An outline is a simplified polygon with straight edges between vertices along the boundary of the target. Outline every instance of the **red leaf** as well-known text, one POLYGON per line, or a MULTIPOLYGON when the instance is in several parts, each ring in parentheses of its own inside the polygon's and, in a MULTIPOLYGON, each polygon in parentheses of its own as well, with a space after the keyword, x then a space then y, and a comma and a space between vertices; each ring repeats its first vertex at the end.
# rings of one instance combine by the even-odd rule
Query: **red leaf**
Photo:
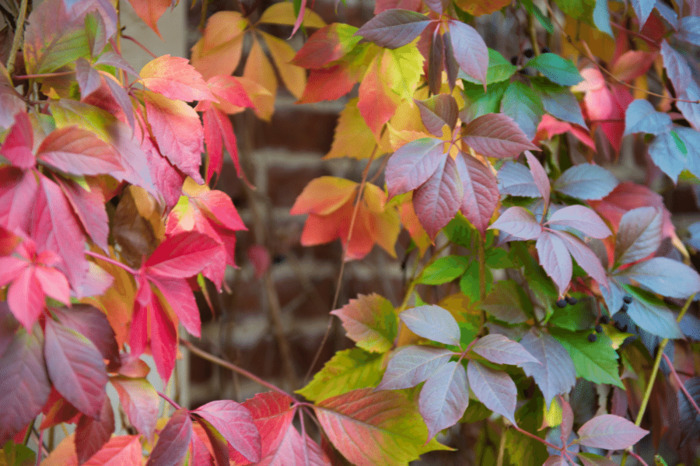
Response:
POLYGON ((629 50, 616 59, 611 71, 616 78, 622 81, 631 82, 637 78, 645 74, 653 63, 658 55, 658 51, 647 52, 636 50, 629 50))
POLYGON ((203 113, 204 136, 209 156, 209 162, 207 166, 206 179, 210 181, 214 173, 221 173, 223 162, 222 140, 224 146, 232 159, 237 174, 240 178, 245 176, 240 165, 236 138, 233 127, 229 118, 225 113, 211 106, 208 110, 203 113))
POLYGON ((360 82, 359 93, 358 108, 367 125, 377 137, 378 136, 384 124, 388 122, 394 114, 398 104, 399 98, 393 91, 389 89, 383 79, 379 70, 379 60, 374 60, 360 82))
POLYGON ((385 173, 389 198, 418 188, 430 178, 443 161, 445 157, 443 146, 444 141, 432 138, 421 138, 403 145, 389 158, 385 173))
POLYGON ((472 27, 459 21, 453 20, 449 20, 449 32, 454 53, 454 57, 462 70, 468 75, 476 79, 484 84, 484 90, 486 87, 486 77, 489 59, 488 54, 488 48, 479 33, 472 27))
POLYGON ((383 376, 382 381, 376 390, 395 390, 413 387, 426 380, 441 367, 449 361, 453 353, 449 350, 424 346, 407 346, 399 349, 392 357, 383 376))
POLYGON ((413 202, 415 211, 423 226, 430 237, 434 239, 437 234, 455 215, 461 206, 463 195, 463 188, 455 162, 452 157, 448 156, 441 160, 440 164, 431 177, 414 192, 413 202))
POLYGON ((580 444, 590 447, 611 450, 621 450, 632 446, 649 433, 649 432, 637 426, 627 419, 617 416, 608 414, 604 414, 593 418, 580 427, 578 431, 580 444))
POLYGON ((148 460, 147 465, 169 465, 179 464, 180 460, 184 457, 188 449, 193 430, 189 414, 186 409, 178 409, 174 413, 164 428, 160 433, 159 438, 148 460))
POLYGON ((490 168, 478 161, 473 157, 460 153, 457 157, 456 163, 464 192, 460 209, 467 219, 483 234, 486 230, 495 209, 500 199, 497 180, 490 168))
POLYGON ((207 85, 219 102, 212 104, 217 108, 225 113, 230 114, 241 112, 245 108, 254 108, 255 106, 246 90, 237 77, 222 75, 216 75, 207 80, 207 85))
POLYGON ((150 323, 150 345, 152 354, 159 374, 164 381, 168 381, 172 373, 175 363, 177 352, 177 330, 173 322, 163 308, 159 299, 154 296, 148 309, 148 316, 150 323))
POLYGON ((36 162, 33 152, 33 130, 27 112, 17 112, 14 117, 14 123, 10 129, 0 149, 0 153, 6 158, 15 166, 22 169, 27 169, 35 166, 36 162))
POLYGON ((566 244, 555 232, 544 231, 536 241, 536 247, 539 258, 539 262, 547 274, 554 282, 557 286, 560 295, 564 294, 571 280, 573 266, 566 244))
POLYGON ((649 256, 657 251, 662 242, 662 226, 663 220, 662 213, 658 208, 651 207, 640 207, 629 211, 623 215, 620 221, 615 246, 615 261, 621 264, 631 263, 649 256))
POLYGON ((613 234, 608 227, 603 221, 594 211, 587 207, 579 205, 571 205, 558 210, 552 214, 547 223, 549 225, 556 225, 575 229, 580 231, 589 237, 603 239, 613 234))
POLYGON ((472 347, 472 351, 488 360, 497 364, 505 364, 521 366, 528 363, 532 363, 539 364, 539 361, 533 356, 520 344, 500 334, 491 334, 481 337, 472 347))
POLYGON ((104 363, 100 353, 90 340, 77 332, 56 322, 51 319, 47 319, 45 329, 46 342, 44 351, 49 374, 54 385, 58 391, 62 395, 81 412, 95 419, 99 416, 105 396, 104 388, 107 381, 107 376, 104 363))
POLYGON ((468 405, 469 399, 469 391, 466 373, 463 366, 460 362, 452 361, 443 365, 428 378, 421 391, 419 399, 419 410, 425 421, 429 432, 428 439, 434 437, 438 432, 455 424, 461 419, 468 405))
POLYGON ((199 184, 203 182, 199 171, 204 138, 203 129, 196 111, 184 102, 177 100, 172 100, 152 92, 144 91, 147 118, 161 153, 184 173, 190 176, 199 184))
POLYGON ((423 123, 432 134, 438 137, 442 137, 442 130, 446 124, 451 131, 454 127, 458 116, 458 106, 456 100, 450 94, 438 94, 426 100, 414 100, 418 107, 423 123))
POLYGON ((150 90, 171 99, 188 101, 201 100, 214 100, 214 97, 202 76, 185 58, 171 56, 167 54, 158 57, 147 63, 140 71, 141 83, 150 90))
POLYGON ((271 258, 267 249, 263 246, 259 244, 253 244, 247 251, 247 256, 254 269, 256 279, 261 279, 269 269, 271 262, 271 258))
POLYGON ((75 440, 77 455, 80 463, 87 461, 105 445, 114 431, 115 425, 114 415, 110 400, 105 397, 99 416, 96 420, 83 414, 76 427, 75 440))
POLYGON ((516 424, 514 416, 517 399, 517 389, 511 378, 504 372, 493 370, 471 359, 468 364, 467 370, 469 385, 477 399, 483 403, 490 410, 507 418, 511 423, 516 424))
POLYGON ((550 197, 550 183, 547 174, 538 159, 533 156, 529 151, 525 151, 525 155, 535 184, 544 201, 546 207, 549 203, 550 197))
POLYGON ((89 131, 75 127, 68 127, 52 131, 41 144, 37 151, 37 158, 42 161, 66 173, 78 175, 88 175, 109 174, 123 170, 119 156, 112 146, 99 139, 95 134, 89 131))
POLYGON ((306 435, 305 441, 291 423, 282 433, 283 435, 277 449, 261 459, 258 465, 263 466, 284 466, 293 462, 293 464, 302 464, 311 466, 330 465, 331 462, 318 444, 306 435))
POLYGON ((307 40, 291 62, 296 65, 308 69, 321 69, 333 62, 341 59, 350 51, 359 40, 359 38, 350 37, 357 28, 344 24, 338 23, 333 23, 317 30, 307 40))
MULTIPOLYGON (((201 428, 206 440, 203 437, 197 440, 202 440, 208 450, 209 456, 209 464, 214 464, 225 465, 230 464, 229 455, 230 448, 227 442, 219 431, 218 431, 208 422, 200 418, 195 417, 194 420, 196 421, 194 425, 201 428)), ((195 434, 192 438, 193 441, 199 435, 196 431, 195 434)), ((248 463, 244 459, 242 463, 248 463)), ((194 441, 191 443, 194 445, 194 441)))
POLYGON ((157 26, 158 21, 168 8, 172 6, 172 0, 129 0, 136 13, 158 36, 162 38, 157 26))
POLYGON ((142 460, 142 447, 140 442, 140 438, 137 434, 133 436, 123 436, 113 437, 94 455, 90 459, 84 466, 94 466, 112 464, 140 464, 142 460))
POLYGON ((72 207, 74 213, 91 239, 104 251, 108 252, 109 219, 106 212, 104 195, 97 183, 87 183, 90 187, 90 191, 86 190, 75 182, 57 178, 56 180, 63 192, 72 207))
POLYGON ((21 329, 15 334, 14 338, 0 358, 0 419, 0 443, 4 443, 28 424, 41 410, 49 396, 51 388, 46 370, 43 353, 44 339, 38 325, 31 334, 21 329))
POLYGON ((192 335, 198 338, 201 336, 201 323, 199 311, 191 288, 185 279, 170 279, 153 276, 148 276, 149 281, 155 285, 162 294, 166 301, 173 310, 187 331, 192 335))
POLYGON ((144 378, 130 378, 119 376, 110 378, 111 382, 118 394, 121 405, 131 425, 135 427, 137 431, 151 441, 158 417, 159 407, 159 397, 154 387, 144 378))
POLYGON ((542 226, 536 220, 533 214, 524 208, 516 206, 508 209, 500 215, 498 219, 488 228, 491 229, 497 229, 521 240, 528 240, 537 239, 542 233, 542 226))
POLYGON ((458 324, 450 312, 436 305, 424 305, 403 311, 399 316, 404 323, 411 331, 420 336, 427 339, 449 345, 459 345, 460 337, 460 332, 458 324))
POLYGON ((305 88, 300 103, 314 103, 326 100, 335 100, 349 93, 357 82, 345 64, 339 64, 328 68, 318 69, 312 69, 309 74, 305 88))
POLYGON ((118 347, 115 338, 115 334, 104 313, 92 306, 81 304, 73 306, 70 310, 63 308, 52 308, 52 312, 56 315, 62 324, 76 331, 89 339, 101 353, 103 358, 114 361, 119 359, 118 347))
MULTIPOLYGON (((256 394, 253 398, 246 400, 243 404, 251 413, 255 426, 259 432, 261 449, 260 456, 262 462, 280 452, 280 445, 290 429, 294 429, 292 422, 296 410, 291 407, 293 400, 287 396, 274 392, 256 394)), ((241 453, 231 456, 236 461, 241 463, 244 459, 241 453)))
POLYGON ((261 439, 257 428, 253 421, 253 417, 251 413, 245 406, 230 400, 220 400, 205 404, 191 412, 202 417, 221 433, 231 446, 248 460, 254 462, 259 461, 261 456, 261 439))
POLYGON ((423 31, 430 21, 428 17, 419 13, 412 11, 396 9, 391 9, 380 13, 362 26, 356 33, 369 41, 373 42, 382 47, 394 49, 407 44, 414 40, 423 31))
POLYGON ((2 167, 0 170, 0 223, 6 228, 11 231, 18 229, 25 232, 29 232, 38 189, 36 177, 33 172, 23 172, 16 168, 12 167, 2 167))
POLYGON ((48 400, 41 411, 44 416, 39 427, 40 431, 63 423, 76 424, 83 415, 63 397, 52 387, 48 400))
POLYGON ((523 150, 540 150, 532 144, 514 120, 504 114, 488 114, 478 117, 467 124, 464 130, 465 134, 462 140, 483 156, 501 158, 518 156, 523 150))
POLYGON ((144 265, 148 274, 168 278, 187 278, 197 274, 211 261, 210 254, 214 253, 218 247, 218 243, 209 236, 193 232, 180 233, 165 239, 151 255, 144 265))

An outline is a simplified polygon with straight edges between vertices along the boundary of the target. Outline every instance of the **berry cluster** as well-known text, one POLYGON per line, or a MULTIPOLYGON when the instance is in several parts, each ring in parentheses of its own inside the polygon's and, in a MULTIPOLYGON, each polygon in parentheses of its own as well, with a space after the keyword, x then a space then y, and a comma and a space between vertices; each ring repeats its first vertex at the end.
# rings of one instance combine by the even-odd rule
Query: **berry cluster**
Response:
POLYGON ((578 301, 575 297, 569 296, 565 296, 567 297, 557 300, 556 303, 555 303, 557 307, 562 308, 566 307, 568 303, 568 305, 575 305, 578 301))

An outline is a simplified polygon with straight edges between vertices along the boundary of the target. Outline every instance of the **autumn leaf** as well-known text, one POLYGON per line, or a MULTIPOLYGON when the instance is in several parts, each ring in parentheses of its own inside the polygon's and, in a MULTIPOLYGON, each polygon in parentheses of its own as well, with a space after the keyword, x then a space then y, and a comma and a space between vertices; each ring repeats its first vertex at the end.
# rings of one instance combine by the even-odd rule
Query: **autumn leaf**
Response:
POLYGON ((185 58, 163 55, 152 60, 145 65, 140 72, 141 83, 152 91, 171 99, 188 101, 201 100, 213 100, 214 97, 201 75, 185 58))

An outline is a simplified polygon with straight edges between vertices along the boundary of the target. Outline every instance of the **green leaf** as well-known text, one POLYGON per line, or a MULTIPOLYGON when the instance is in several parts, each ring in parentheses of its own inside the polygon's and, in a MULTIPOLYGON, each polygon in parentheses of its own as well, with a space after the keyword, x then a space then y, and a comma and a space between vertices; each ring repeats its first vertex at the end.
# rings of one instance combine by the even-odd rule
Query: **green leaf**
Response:
POLYGON ((572 17, 575 19, 581 19, 588 16, 592 7, 593 0, 555 0, 555 2, 560 9, 567 15, 572 17))
POLYGON ((528 61, 527 66, 541 72, 545 77, 558 84, 565 86, 572 86, 582 81, 583 79, 575 65, 569 60, 563 58, 556 54, 550 53, 544 53, 528 61))
POLYGON ((586 301, 581 300, 576 304, 567 306, 563 309, 556 308, 548 322, 552 325, 571 331, 578 331, 592 328, 595 321, 595 317, 586 301))
POLYGON ((554 328, 549 331, 565 348, 569 353, 575 365, 578 376, 595 383, 611 384, 625 389, 619 377, 618 356, 609 337, 602 333, 598 334, 596 342, 590 342, 587 337, 590 331, 574 333, 554 328))
MULTIPOLYGON (((461 278, 459 284, 461 292, 469 298, 472 302, 480 300, 480 288, 479 265, 478 261, 474 260, 469 265, 464 274, 461 278)), ((485 292, 486 294, 490 293, 493 283, 493 276, 489 268, 485 268, 485 292)))
POLYGON ((36 456, 33 450, 26 446, 26 445, 14 443, 12 440, 8 440, 3 447, 2 451, 0 451, 0 464, 11 466, 30 466, 36 464, 36 456))
POLYGON ((534 138, 537 128, 544 113, 543 103, 540 98, 532 89, 532 88, 521 82, 516 81, 510 84, 503 96, 501 103, 501 111, 515 120, 523 131, 530 139, 534 138))
POLYGON ((491 113, 498 113, 501 99, 508 85, 508 82, 503 82, 495 83, 489 86, 487 92, 484 92, 483 86, 470 83, 463 80, 464 87, 465 109, 459 114, 463 121, 469 121, 483 115, 491 113))
POLYGON ((312 381, 303 388, 295 392, 312 401, 317 402, 361 388, 375 387, 381 382, 383 361, 386 354, 373 354, 358 348, 351 349, 337 352, 314 377, 312 381))
POLYGON ((548 33, 552 34, 554 32, 553 25, 550 19, 543 13, 541 9, 530 0, 521 0, 520 2, 529 14, 533 15, 548 33))
MULTIPOLYGON (((486 84, 489 85, 493 83, 509 80, 516 71, 518 67, 512 64, 507 60, 497 51, 489 48, 488 50, 489 58, 489 64, 486 79, 486 84)), ((458 77, 463 79, 468 82, 482 86, 480 82, 464 73, 460 70, 458 77)))
POLYGON ((473 248, 473 242, 475 238, 474 234, 475 230, 462 214, 458 213, 443 229, 443 232, 451 242, 469 249, 473 248))
POLYGON ((426 267, 418 281, 419 284, 434 285, 438 285, 450 282, 461 276, 468 268, 470 261, 468 257, 451 255, 450 256, 442 257, 438 259, 430 265, 426 267))
POLYGON ((398 318, 395 310, 390 301, 374 292, 370 295, 359 295, 358 299, 351 299, 349 303, 342 308, 331 312, 342 320, 345 329, 349 338, 356 342, 357 346, 368 351, 382 353, 390 350, 398 331, 398 318))

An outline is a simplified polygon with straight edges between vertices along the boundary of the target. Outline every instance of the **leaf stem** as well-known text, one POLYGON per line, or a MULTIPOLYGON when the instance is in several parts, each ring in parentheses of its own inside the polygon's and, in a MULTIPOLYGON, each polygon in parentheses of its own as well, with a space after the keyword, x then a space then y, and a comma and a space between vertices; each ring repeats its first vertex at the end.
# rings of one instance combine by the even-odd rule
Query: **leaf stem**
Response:
POLYGON ((513 423, 513 427, 519 432, 529 437, 542 443, 552 449, 563 452, 563 448, 561 448, 525 430, 514 424, 513 423))
POLYGON ((13 76, 14 79, 18 80, 37 79, 54 77, 58 77, 71 75, 75 74, 75 71, 61 71, 63 72, 58 72, 38 74, 18 75, 13 76))
POLYGON ((153 58, 159 58, 145 46, 133 37, 125 34, 123 34, 120 36, 124 39, 132 41, 134 44, 138 46, 153 58))
POLYGON ((139 272, 124 264, 118 261, 106 256, 91 251, 87 251, 84 253, 97 259, 102 260, 111 264, 119 267, 133 275, 138 275, 139 272))
POLYGON ((687 390, 679 376, 669 357, 665 353, 664 352, 662 356, 669 367, 672 374, 679 386, 679 388, 687 398, 689 402, 696 412, 696 415, 700 415, 700 409, 693 398, 687 390))
POLYGON ((537 37, 536 25, 533 14, 528 14, 527 19, 528 27, 528 31, 530 39, 533 52, 535 56, 539 56, 541 53, 538 42, 537 37))
POLYGON ((9 76, 13 75, 16 56, 19 50, 20 44, 23 38, 24 30, 24 26, 28 4, 28 0, 21 0, 20 9, 16 25, 15 33, 13 39, 7 63, 7 69, 9 76))
POLYGON ((246 370, 220 358, 209 353, 197 347, 190 342, 180 338, 180 344, 184 346, 194 354, 195 354, 201 358, 226 368, 254 381, 263 386, 271 390, 289 397, 296 400, 295 397, 278 387, 266 381, 252 373, 246 370))
POLYGON ((182 409, 182 407, 166 395, 164 393, 158 392, 157 393, 160 397, 166 401, 177 410, 180 409, 182 409))
POLYGON ((28 442, 34 426, 36 419, 37 418, 34 418, 29 426, 26 431, 25 434, 23 441, 23 445, 25 445, 26 446, 28 442))

